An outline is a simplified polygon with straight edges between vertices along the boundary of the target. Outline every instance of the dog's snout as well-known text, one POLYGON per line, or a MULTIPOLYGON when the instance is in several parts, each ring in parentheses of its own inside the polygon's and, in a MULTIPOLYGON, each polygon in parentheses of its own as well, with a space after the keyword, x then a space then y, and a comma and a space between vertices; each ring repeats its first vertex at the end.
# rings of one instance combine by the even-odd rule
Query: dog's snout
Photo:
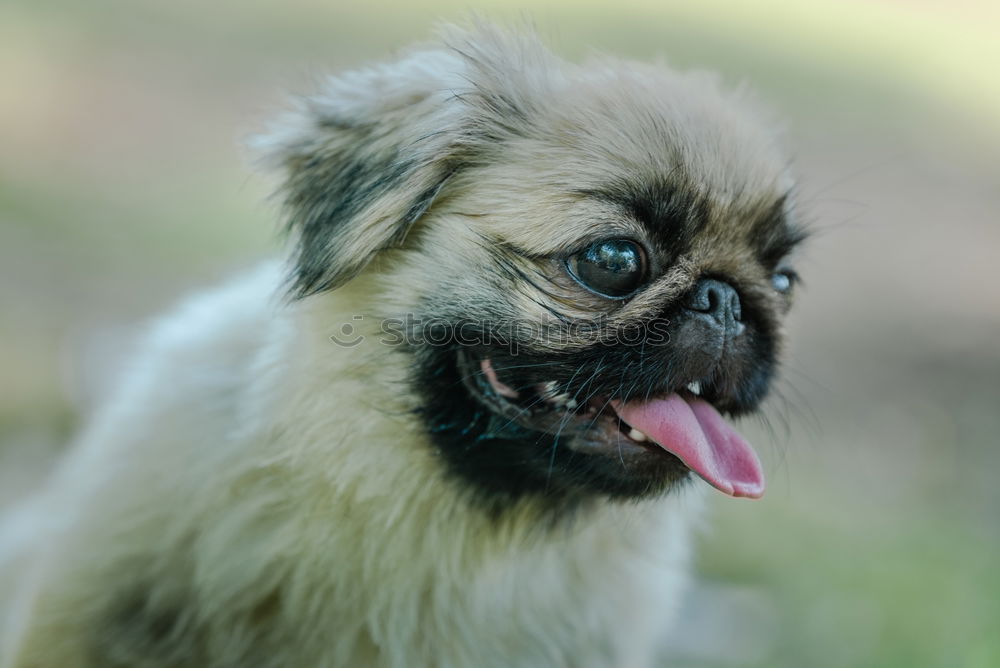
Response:
POLYGON ((700 279, 689 294, 684 304, 685 309, 692 313, 696 317, 702 318, 725 333, 727 337, 737 336, 743 332, 745 328, 742 322, 742 313, 739 295, 735 289, 727 283, 714 279, 700 279))

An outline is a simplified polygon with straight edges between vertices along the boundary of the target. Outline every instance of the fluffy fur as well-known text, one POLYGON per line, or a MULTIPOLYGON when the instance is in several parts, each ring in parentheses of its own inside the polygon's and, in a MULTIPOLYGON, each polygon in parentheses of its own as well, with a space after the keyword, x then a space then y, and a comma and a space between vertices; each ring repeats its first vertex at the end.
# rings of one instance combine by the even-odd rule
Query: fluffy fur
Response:
POLYGON ((141 357, 45 488, 12 516, 0 538, 0 599, 6 607, 0 656, 3 668, 426 666, 647 666, 680 599, 703 485, 625 499, 552 489, 497 496, 463 473, 429 431, 410 346, 385 346, 378 322, 410 312, 453 320, 471 315, 494 318, 592 317, 602 304, 556 279, 545 261, 601 234, 647 235, 635 218, 621 214, 622 201, 646 202, 630 183, 691 193, 677 208, 699 212, 698 233, 675 232, 662 243, 686 250, 655 285, 614 317, 641 317, 685 291, 704 271, 737 275, 766 326, 787 308, 783 298, 764 289, 771 269, 797 239, 782 221, 790 182, 769 132, 708 77, 608 59, 577 66, 559 61, 531 39, 485 29, 447 38, 452 47, 427 47, 394 62, 333 78, 320 95, 304 101, 260 145, 282 173, 295 247, 291 268, 274 263, 188 302, 154 327, 141 357), (516 278, 519 271, 552 279, 552 290, 541 294, 516 278), (347 323, 366 338, 356 346, 332 345, 347 323))

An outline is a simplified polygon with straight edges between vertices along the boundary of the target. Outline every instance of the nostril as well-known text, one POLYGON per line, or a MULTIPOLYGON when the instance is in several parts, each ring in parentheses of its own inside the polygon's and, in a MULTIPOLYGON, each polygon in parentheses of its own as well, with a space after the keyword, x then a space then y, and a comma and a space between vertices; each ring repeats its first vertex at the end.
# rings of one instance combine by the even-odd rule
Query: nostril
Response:
POLYGON ((738 295, 734 289, 729 298, 730 303, 729 308, 733 318, 736 321, 741 321, 742 319, 741 303, 738 295))
POLYGON ((719 310, 722 306, 723 295, 720 295, 720 291, 713 286, 711 286, 708 291, 707 298, 708 305, 707 312, 713 313, 719 310))
POLYGON ((719 323, 725 326, 734 321, 740 321, 742 317, 741 305, 738 293, 730 284, 714 279, 701 279, 689 294, 685 302, 685 307, 689 310, 707 314, 719 323))
POLYGON ((700 281, 689 294, 685 302, 685 307, 690 310, 708 313, 712 311, 717 305, 717 298, 706 281, 700 281))

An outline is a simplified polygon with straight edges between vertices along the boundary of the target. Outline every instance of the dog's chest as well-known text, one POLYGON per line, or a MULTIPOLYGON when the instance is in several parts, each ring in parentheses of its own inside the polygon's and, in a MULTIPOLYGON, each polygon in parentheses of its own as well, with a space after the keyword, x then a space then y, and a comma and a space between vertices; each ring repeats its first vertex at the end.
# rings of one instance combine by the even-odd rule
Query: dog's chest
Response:
POLYGON ((658 639, 666 633, 686 583, 689 548, 689 517, 665 507, 663 517, 649 512, 611 513, 595 519, 595 525, 572 532, 557 532, 545 538, 506 545, 471 559, 464 567, 440 571, 423 608, 422 622, 431 641, 425 648, 435 665, 522 666, 643 666, 653 656, 658 639))

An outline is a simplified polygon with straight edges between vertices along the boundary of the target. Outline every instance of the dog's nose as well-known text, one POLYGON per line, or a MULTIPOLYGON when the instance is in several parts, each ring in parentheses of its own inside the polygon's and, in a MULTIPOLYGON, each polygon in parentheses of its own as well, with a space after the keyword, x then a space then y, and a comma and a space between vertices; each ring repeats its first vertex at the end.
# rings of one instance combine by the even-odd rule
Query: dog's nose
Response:
POLYGON ((718 328, 729 338, 740 335, 746 328, 741 321, 742 317, 740 298, 736 290, 730 284, 714 279, 700 279, 689 294, 684 304, 685 308, 695 316, 707 321, 713 328, 718 328))

